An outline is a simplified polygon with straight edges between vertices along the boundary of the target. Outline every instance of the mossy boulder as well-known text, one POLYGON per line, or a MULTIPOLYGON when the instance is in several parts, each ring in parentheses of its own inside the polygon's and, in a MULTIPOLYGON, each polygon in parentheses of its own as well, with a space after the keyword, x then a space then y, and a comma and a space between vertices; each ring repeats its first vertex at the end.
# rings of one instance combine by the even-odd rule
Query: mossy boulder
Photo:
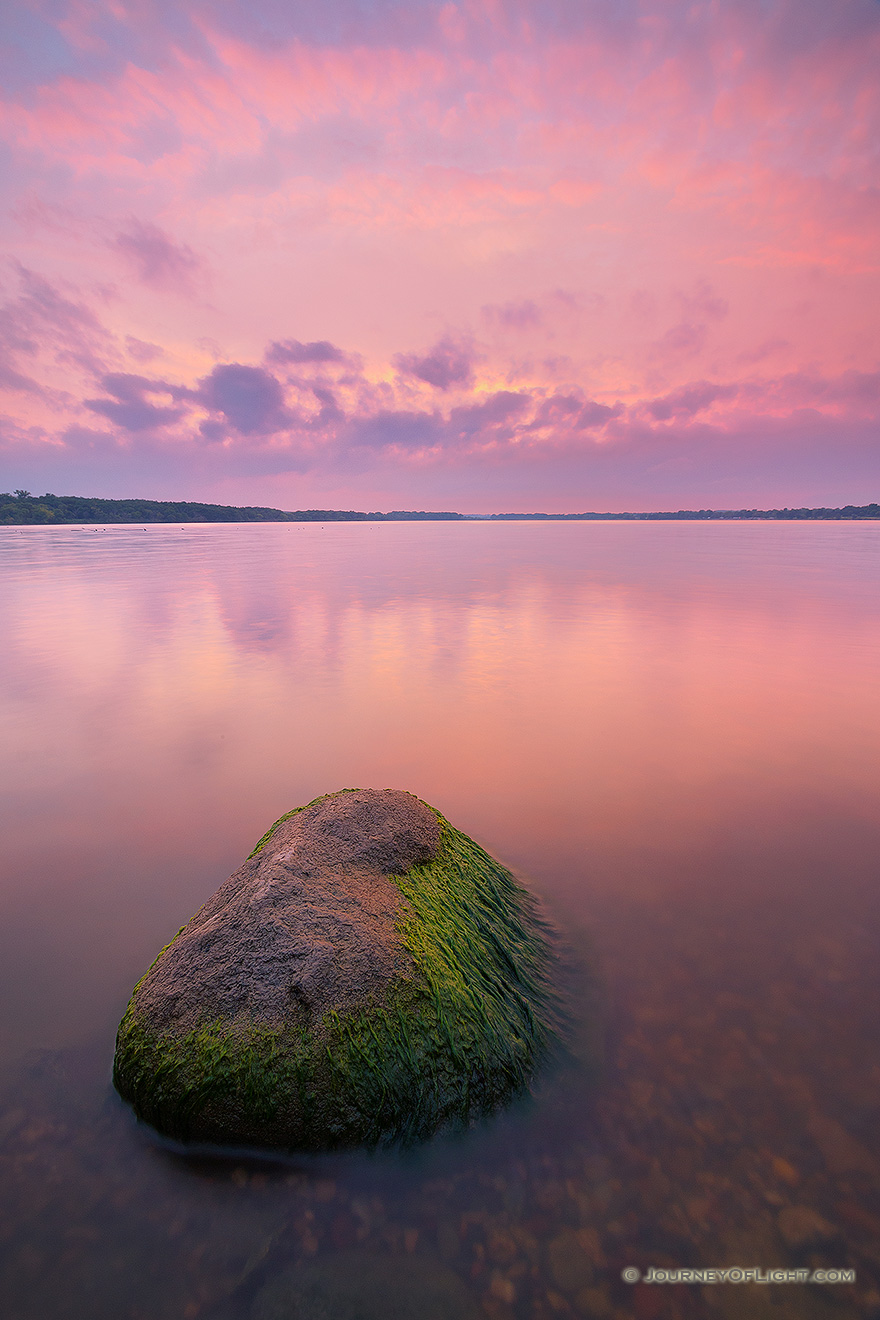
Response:
POLYGON ((301 1150, 416 1140, 491 1112, 527 1086, 553 1043, 554 998, 549 986, 550 944, 534 902, 507 870, 432 808, 405 791, 344 789, 288 813, 275 822, 247 859, 161 953, 135 989, 117 1034, 114 1084, 140 1117, 173 1139, 301 1150))

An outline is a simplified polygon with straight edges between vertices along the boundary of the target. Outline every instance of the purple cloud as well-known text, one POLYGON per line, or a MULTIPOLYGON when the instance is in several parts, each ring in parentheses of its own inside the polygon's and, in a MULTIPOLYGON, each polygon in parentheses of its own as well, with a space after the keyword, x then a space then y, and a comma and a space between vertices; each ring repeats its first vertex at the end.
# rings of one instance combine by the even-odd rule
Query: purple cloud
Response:
POLYGON ((791 347, 790 341, 780 337, 776 337, 765 340, 753 349, 739 353, 736 358, 737 362, 749 365, 754 365, 777 353, 783 352, 791 347))
POLYGON ((0 389, 20 391, 29 393, 40 392, 40 387, 37 382, 17 371, 4 363, 0 363, 0 389))
POLYGON ((164 355, 164 351, 160 346, 143 341, 128 334, 125 341, 128 354, 137 361, 148 362, 164 355))
POLYGON ((655 355, 668 358, 694 356, 700 353, 705 345, 707 334, 707 327, 705 323, 685 320, 671 327, 654 346, 655 355))
POLYGON ((328 341, 318 341, 305 343, 292 339, 281 341, 273 341, 265 352, 265 361, 269 363, 282 364, 327 363, 344 363, 348 361, 348 355, 328 341))
MULTIPOLYGON (((472 439, 488 428, 503 428, 503 424, 522 414, 530 402, 530 394, 507 391, 498 391, 479 403, 451 409, 447 431, 458 441, 472 439)), ((493 438, 498 438, 497 433, 493 431, 493 438)))
POLYGON ((515 420, 527 410, 531 396, 507 391, 499 391, 480 402, 452 409, 447 420, 437 411, 384 410, 371 416, 354 419, 345 437, 351 443, 377 449, 389 447, 415 450, 428 448, 440 451, 451 451, 490 439, 494 442, 509 440, 513 433, 515 420))
POLYGON ((718 295, 705 280, 697 280, 691 292, 680 292, 675 295, 683 313, 681 320, 666 331, 653 347, 654 356, 667 360, 697 356, 705 347, 709 329, 709 322, 719 322, 727 317, 729 310, 728 303, 718 295))
POLYGON ((194 291, 195 278, 202 268, 202 262, 188 245, 176 243, 156 225, 133 218, 129 219, 127 231, 120 231, 111 242, 111 246, 123 256, 138 279, 144 284, 155 289, 191 295, 194 291))
POLYGON ((178 407, 158 406, 147 401, 145 394, 175 392, 162 382, 151 381, 143 377, 125 373, 110 373, 101 380, 102 387, 112 398, 84 399, 84 406, 93 412, 106 417, 124 430, 134 433, 151 430, 179 419, 182 410, 178 407))
MULTIPOLYGON (((283 390, 278 380, 270 373, 262 368, 236 363, 217 365, 209 375, 200 381, 196 397, 212 411, 221 412, 232 426, 242 435, 271 434, 289 426, 294 419, 285 407, 283 390)), ((211 433, 215 427, 210 424, 202 432, 210 438, 217 438, 211 433)))
POLYGON ((714 384, 704 381, 698 381, 654 400, 646 404, 646 410, 649 415, 659 421, 688 419, 708 408, 719 399, 727 400, 735 397, 741 392, 738 384, 714 384))
POLYGON ((505 329, 523 330, 539 326, 543 320, 542 312, 531 299, 520 302, 500 305, 494 304, 485 305, 480 309, 484 319, 491 325, 496 325, 505 329))
POLYGON ((612 419, 620 415, 623 407, 619 403, 609 406, 584 397, 580 392, 573 391, 568 393, 558 392, 538 404, 532 421, 526 429, 531 430, 554 428, 563 433, 569 434, 600 428, 612 419))
POLYGON ((469 385, 473 378, 472 368, 475 356, 471 348, 462 342, 445 336, 424 356, 413 354, 397 354, 393 360, 396 367, 405 374, 410 375, 444 391, 455 385, 469 385))
MULTIPOLYGON (((107 357, 111 352, 109 335, 90 308, 67 297, 49 281, 17 263, 13 263, 20 283, 19 296, 8 301, 0 308, 0 353, 3 357, 8 386, 15 388, 32 388, 21 384, 27 377, 17 370, 19 356, 33 359, 47 358, 57 364, 71 365, 85 370, 91 375, 99 375, 107 369, 107 357)), ((44 389, 46 395, 53 391, 44 389)))
POLYGON ((621 413, 623 407, 618 403, 613 406, 604 405, 592 400, 588 400, 584 404, 577 417, 577 424, 580 429, 588 430, 601 427, 621 413))
POLYGON ((706 280, 697 280, 692 293, 679 293, 678 298, 687 317, 719 321, 725 319, 729 312, 729 303, 718 295, 706 280))
POLYGON ((354 445, 378 449, 390 446, 413 449, 436 445, 442 437, 441 420, 437 414, 402 410, 383 410, 373 415, 356 419, 349 428, 347 439, 354 445))
POLYGON ((311 390, 321 406, 317 416, 313 417, 308 424, 309 429, 318 430, 343 421, 345 417, 344 411, 340 407, 332 390, 314 385, 311 390))

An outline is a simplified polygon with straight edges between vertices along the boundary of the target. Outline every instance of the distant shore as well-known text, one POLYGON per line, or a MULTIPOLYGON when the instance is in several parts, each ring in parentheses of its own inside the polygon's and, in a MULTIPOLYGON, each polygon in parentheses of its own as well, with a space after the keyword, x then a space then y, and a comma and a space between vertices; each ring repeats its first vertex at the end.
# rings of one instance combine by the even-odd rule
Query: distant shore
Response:
POLYGON ((173 502, 138 499, 107 499, 47 494, 39 496, 24 491, 0 494, 0 526, 23 525, 172 523, 443 521, 609 521, 744 520, 861 520, 880 519, 880 504, 831 508, 805 508, 717 510, 706 509, 651 512, 505 513, 479 515, 431 511, 370 512, 329 510, 286 511, 258 506, 237 507, 193 502, 173 502))

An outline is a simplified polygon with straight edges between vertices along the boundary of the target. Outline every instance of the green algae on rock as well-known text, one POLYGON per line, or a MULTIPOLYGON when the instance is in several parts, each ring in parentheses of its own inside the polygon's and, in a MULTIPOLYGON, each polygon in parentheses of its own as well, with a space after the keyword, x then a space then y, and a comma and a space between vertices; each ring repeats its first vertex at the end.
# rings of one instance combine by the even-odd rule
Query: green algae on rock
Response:
POLYGON ((534 901, 498 862, 414 795, 394 790, 341 790, 281 816, 251 855, 166 947, 137 985, 118 1031, 114 1083, 141 1119, 178 1140, 306 1150, 418 1140, 490 1113, 526 1087, 552 1046, 555 999, 549 983, 550 945, 534 901))

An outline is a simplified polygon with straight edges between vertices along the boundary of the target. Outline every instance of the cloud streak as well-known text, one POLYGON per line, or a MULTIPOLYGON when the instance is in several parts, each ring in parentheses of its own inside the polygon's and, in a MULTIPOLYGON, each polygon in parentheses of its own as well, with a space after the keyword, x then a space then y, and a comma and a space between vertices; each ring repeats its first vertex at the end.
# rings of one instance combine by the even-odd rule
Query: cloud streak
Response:
POLYGON ((188 245, 176 243, 156 225, 131 218, 126 228, 115 235, 110 244, 123 258, 131 271, 140 282, 153 289, 190 295, 195 291, 196 279, 202 271, 202 263, 188 245))

